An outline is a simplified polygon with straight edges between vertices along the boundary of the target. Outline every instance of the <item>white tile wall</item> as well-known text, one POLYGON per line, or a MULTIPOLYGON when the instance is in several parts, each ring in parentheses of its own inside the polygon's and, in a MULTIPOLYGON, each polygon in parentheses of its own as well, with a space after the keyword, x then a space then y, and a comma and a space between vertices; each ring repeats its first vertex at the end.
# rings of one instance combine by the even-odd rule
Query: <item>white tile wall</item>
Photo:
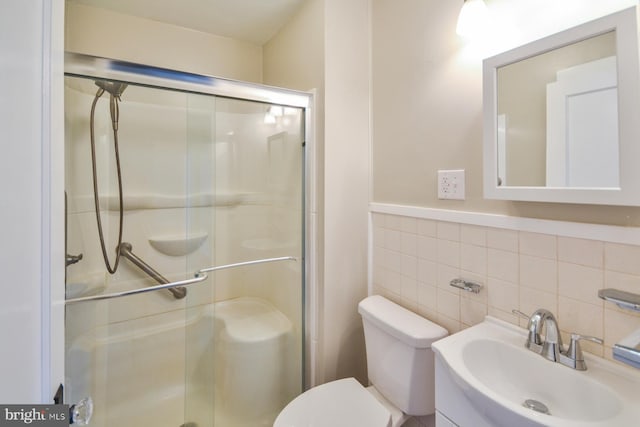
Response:
POLYGON ((556 316, 564 335, 574 332, 600 337, 605 340, 604 346, 585 342, 584 350, 611 359, 611 346, 640 326, 640 315, 619 308, 596 297, 598 289, 609 287, 640 293, 640 246, 603 241, 434 220, 382 213, 373 213, 373 278, 373 292, 384 296, 442 325, 452 333, 481 322, 486 314, 523 326, 527 323, 511 313, 512 308, 528 313, 540 308, 550 309, 556 316), (450 279, 461 277, 484 285, 480 294, 467 293, 449 286, 450 279))

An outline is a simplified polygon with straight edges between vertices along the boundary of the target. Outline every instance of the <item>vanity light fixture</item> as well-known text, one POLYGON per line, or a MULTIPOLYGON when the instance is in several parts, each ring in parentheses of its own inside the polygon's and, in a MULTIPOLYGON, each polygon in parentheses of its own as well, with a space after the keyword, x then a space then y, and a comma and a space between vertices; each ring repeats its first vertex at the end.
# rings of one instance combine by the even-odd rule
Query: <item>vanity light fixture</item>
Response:
POLYGON ((456 29, 456 33, 461 36, 466 38, 470 38, 480 33, 484 28, 486 31, 486 24, 488 20, 488 11, 484 0, 464 0, 464 3, 459 15, 456 29))

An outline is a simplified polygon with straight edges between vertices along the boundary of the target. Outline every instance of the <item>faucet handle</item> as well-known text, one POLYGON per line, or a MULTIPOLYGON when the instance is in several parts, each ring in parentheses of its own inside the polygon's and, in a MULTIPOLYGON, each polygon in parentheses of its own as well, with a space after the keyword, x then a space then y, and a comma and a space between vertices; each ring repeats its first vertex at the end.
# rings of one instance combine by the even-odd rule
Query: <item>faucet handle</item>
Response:
POLYGON ((586 366, 579 341, 582 340, 588 340, 599 344, 603 344, 603 340, 596 337, 574 333, 571 333, 570 343, 564 355, 564 364, 578 370, 586 370, 586 366))
POLYGON ((571 337, 569 346, 566 352, 567 356, 577 360, 583 360, 581 348, 579 342, 581 340, 585 340, 594 342, 598 344, 603 344, 603 340, 599 338, 593 336, 583 335, 575 333, 571 333, 571 337))
POLYGON ((598 344, 603 344, 603 339, 592 336, 584 335, 573 333, 571 335, 571 340, 573 343, 574 339, 577 343, 580 340, 586 340, 594 342, 598 344))

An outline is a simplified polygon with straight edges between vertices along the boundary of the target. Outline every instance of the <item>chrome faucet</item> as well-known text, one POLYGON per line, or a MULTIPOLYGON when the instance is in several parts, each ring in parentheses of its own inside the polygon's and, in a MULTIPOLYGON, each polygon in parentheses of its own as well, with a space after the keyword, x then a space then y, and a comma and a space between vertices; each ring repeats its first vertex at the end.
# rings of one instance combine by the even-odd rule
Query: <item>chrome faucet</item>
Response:
POLYGON ((563 351, 562 346, 562 340, 557 321, 552 313, 545 309, 537 309, 530 318, 528 326, 529 332, 529 337, 525 345, 529 349, 540 354, 544 357, 554 362, 560 361, 560 353, 563 351), (545 340, 541 341, 540 334, 544 325, 545 331, 545 340), (531 341, 533 337, 533 342, 531 341))
POLYGON ((563 347, 562 339, 557 320, 551 312, 545 309, 538 309, 530 317, 517 310, 512 310, 513 313, 528 319, 528 335, 525 347, 534 352, 541 355, 550 361, 557 362, 577 370, 586 370, 587 368, 579 343, 580 340, 588 340, 601 344, 604 342, 599 338, 572 333, 570 346, 565 350, 563 347), (540 337, 543 326, 545 330, 544 340, 540 337))

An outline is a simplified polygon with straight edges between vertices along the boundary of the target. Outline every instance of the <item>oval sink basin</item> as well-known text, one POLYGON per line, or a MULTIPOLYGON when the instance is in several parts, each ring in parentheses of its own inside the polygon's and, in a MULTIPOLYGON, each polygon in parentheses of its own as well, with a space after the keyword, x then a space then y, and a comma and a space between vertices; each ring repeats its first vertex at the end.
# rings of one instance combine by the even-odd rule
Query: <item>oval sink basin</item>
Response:
POLYGON ((522 405, 528 400, 542 403, 550 415, 573 420, 595 421, 613 418, 622 408, 622 403, 615 392, 609 388, 560 364, 550 362, 539 355, 525 349, 525 351, 500 341, 481 339, 468 342, 464 347, 462 357, 471 374, 486 387, 492 390, 502 398, 516 405, 522 405))
POLYGON ((433 348, 436 354, 436 408, 444 413, 449 407, 449 417, 461 427, 492 426, 560 426, 564 427, 591 426, 621 426, 639 425, 640 415, 640 376, 637 371, 607 360, 586 354, 587 371, 578 371, 557 363, 552 362, 525 348, 526 330, 487 316, 485 322, 433 343, 433 348), (463 409, 468 402, 468 410, 463 409))

